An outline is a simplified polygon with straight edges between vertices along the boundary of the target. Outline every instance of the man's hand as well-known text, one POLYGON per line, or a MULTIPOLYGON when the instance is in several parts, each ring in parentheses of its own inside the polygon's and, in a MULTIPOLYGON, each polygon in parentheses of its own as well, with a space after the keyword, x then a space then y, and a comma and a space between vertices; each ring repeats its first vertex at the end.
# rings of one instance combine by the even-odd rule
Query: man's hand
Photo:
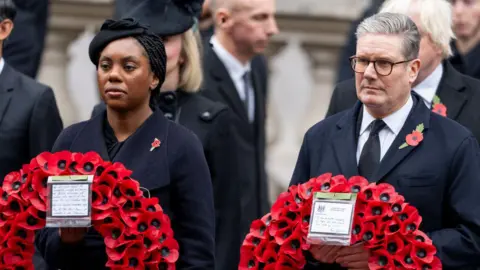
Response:
POLYGON ((344 247, 339 251, 337 256, 335 262, 339 264, 343 267, 347 268, 350 270, 367 270, 369 269, 368 265, 368 261, 370 256, 369 251, 365 248, 364 248, 363 244, 359 244, 361 245, 356 245, 348 247, 344 247))
POLYGON ((313 258, 322 263, 327 263, 331 264, 334 263, 339 251, 344 247, 340 246, 336 246, 316 245, 312 245, 310 249, 311 255, 312 253, 313 258))

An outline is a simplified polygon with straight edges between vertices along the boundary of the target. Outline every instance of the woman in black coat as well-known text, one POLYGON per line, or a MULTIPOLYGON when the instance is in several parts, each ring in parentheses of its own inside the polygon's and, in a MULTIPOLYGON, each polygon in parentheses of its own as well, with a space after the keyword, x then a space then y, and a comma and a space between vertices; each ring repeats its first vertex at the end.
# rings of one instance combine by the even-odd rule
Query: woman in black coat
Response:
MULTIPOLYGON (((172 227, 180 248, 180 256, 176 265, 178 269, 214 269, 214 210, 211 179, 200 141, 192 132, 166 119, 157 107, 156 100, 165 78, 166 56, 163 42, 146 28, 132 19, 123 19, 119 21, 106 21, 90 46, 90 58, 97 67, 98 85, 102 98, 106 104, 106 110, 89 120, 71 126, 63 131, 55 143, 53 152, 64 150, 75 152, 83 152, 94 151, 100 154, 104 159, 122 163, 133 172, 132 178, 138 179, 141 186, 149 190, 151 196, 158 197, 162 207, 172 220, 172 227), (156 137, 162 144, 151 152, 151 144, 156 137)), ((56 269, 104 269, 107 259, 102 237, 92 229, 85 234, 76 230, 46 228, 40 231, 36 244, 38 249, 50 267, 56 269)))
MULTIPOLYGON (((200 56, 198 30, 194 17, 200 10, 202 0, 193 0, 188 3, 176 1, 120 1, 116 5, 122 5, 123 9, 132 11, 117 16, 135 17, 143 23, 151 25, 151 30, 161 38, 165 45, 167 57, 167 69, 165 82, 162 86, 158 103, 166 118, 182 125, 195 133, 202 143, 211 174, 214 192, 216 223, 216 251, 215 256, 217 270, 238 270, 240 247, 243 239, 241 235, 240 184, 242 179, 238 179, 236 152, 237 145, 231 131, 232 125, 230 109, 225 105, 209 100, 198 93, 202 83, 202 70, 200 56)), ((99 104, 94 110, 93 116, 104 110, 104 104, 99 104)))

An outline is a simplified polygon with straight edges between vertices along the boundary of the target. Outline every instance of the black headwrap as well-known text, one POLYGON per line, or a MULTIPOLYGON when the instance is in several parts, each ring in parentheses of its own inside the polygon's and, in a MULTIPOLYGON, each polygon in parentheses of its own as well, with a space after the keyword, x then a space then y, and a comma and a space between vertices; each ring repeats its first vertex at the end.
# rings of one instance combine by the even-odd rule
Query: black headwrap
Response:
POLYGON ((160 92, 160 88, 164 82, 166 73, 166 59, 167 59, 164 45, 160 38, 149 30, 149 27, 140 23, 132 18, 126 18, 117 21, 109 19, 105 21, 100 30, 100 31, 91 42, 89 48, 89 56, 93 64, 98 67, 99 59, 102 51, 110 42, 127 37, 133 37, 142 45, 148 56, 150 65, 152 71, 159 80, 158 86, 152 90, 150 101, 150 105, 152 108, 156 108, 155 102, 160 92))

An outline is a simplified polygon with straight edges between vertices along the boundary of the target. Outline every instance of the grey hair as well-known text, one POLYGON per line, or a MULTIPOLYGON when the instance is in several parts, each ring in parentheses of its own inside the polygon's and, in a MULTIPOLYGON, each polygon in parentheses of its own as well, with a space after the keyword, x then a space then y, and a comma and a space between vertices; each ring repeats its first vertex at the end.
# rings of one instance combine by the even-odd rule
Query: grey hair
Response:
POLYGON ((397 35, 403 35, 403 47, 402 49, 404 57, 409 60, 418 58, 420 45, 421 36, 417 27, 413 21, 407 16, 403 14, 385 12, 383 13, 379 13, 367 18, 361 22, 357 29, 356 34, 357 39, 364 34, 374 34, 397 35))

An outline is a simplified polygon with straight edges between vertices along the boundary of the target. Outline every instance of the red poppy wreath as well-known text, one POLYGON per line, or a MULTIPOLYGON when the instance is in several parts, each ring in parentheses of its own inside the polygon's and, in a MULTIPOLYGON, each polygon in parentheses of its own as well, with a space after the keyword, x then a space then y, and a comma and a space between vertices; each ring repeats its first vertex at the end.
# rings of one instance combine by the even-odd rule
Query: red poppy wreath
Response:
POLYGON ((107 267, 114 269, 159 269, 175 269, 175 263, 179 257, 178 242, 174 239, 169 217, 164 213, 156 198, 144 198, 138 182, 131 178, 132 171, 128 170, 120 163, 113 163, 103 160, 98 154, 91 152, 85 154, 63 151, 52 154, 45 152, 32 159, 30 164, 24 165, 20 171, 12 172, 5 177, 2 187, 3 191, 0 201, 0 263, 0 269, 33 269, 32 260, 34 252, 35 231, 44 227, 46 223, 46 210, 47 180, 49 176, 66 175, 94 175, 92 186, 92 212, 91 216, 93 228, 103 236, 108 257, 107 267))
POLYGON ((364 177, 354 176, 347 180, 343 175, 333 176, 328 172, 303 184, 291 186, 288 191, 280 194, 273 206, 271 212, 260 219, 253 222, 249 233, 242 244, 239 270, 255 269, 274 270, 278 269, 287 270, 303 269, 306 263, 305 253, 310 249, 310 245, 307 241, 312 203, 312 197, 315 192, 357 193, 352 231, 351 244, 363 242, 365 248, 370 249, 369 269, 441 269, 441 262, 435 255, 436 249, 427 235, 418 229, 422 220, 416 208, 405 202, 404 197, 398 194, 391 185, 384 183, 379 184, 369 183, 364 177))

